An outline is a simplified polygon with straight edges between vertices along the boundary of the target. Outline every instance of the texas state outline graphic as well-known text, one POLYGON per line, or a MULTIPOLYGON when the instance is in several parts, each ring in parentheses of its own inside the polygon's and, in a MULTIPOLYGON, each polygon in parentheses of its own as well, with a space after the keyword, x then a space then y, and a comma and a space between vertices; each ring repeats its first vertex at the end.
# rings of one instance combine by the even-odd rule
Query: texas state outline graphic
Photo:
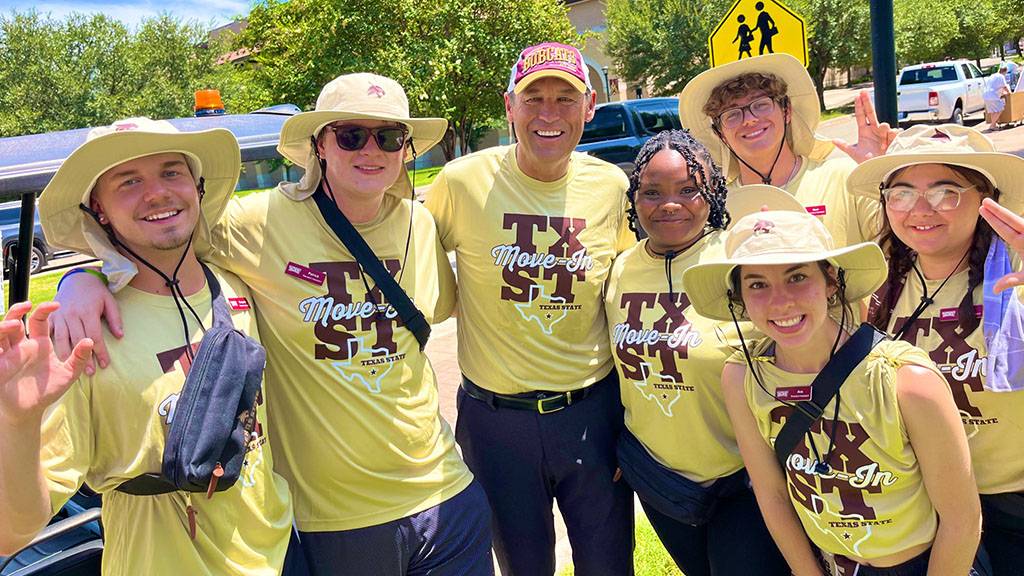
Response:
MULTIPOLYGON (((390 362, 368 366, 370 375, 374 378, 372 382, 357 368, 353 371, 346 370, 346 368, 354 368, 353 361, 358 351, 363 349, 365 337, 353 337, 346 341, 348 348, 348 355, 347 360, 331 362, 333 366, 344 380, 350 383, 359 381, 370 393, 381 393, 381 382, 393 367, 394 362, 390 362)), ((385 348, 368 348, 370 355, 380 352, 388 355, 389 351, 385 348)))
POLYGON ((566 303, 566 299, 562 297, 552 296, 548 296, 545 292, 545 286, 538 284, 531 284, 529 291, 529 301, 513 304, 524 320, 528 322, 532 320, 537 322, 543 333, 550 335, 553 330, 553 326, 567 316, 567 311, 563 309, 544 311, 536 311, 532 310, 536 304, 544 299, 551 303, 566 303), (525 311, 529 309, 529 314, 525 311))
MULTIPOLYGON (((646 400, 654 400, 662 411, 668 418, 673 416, 672 406, 682 397, 682 392, 677 387, 670 390, 659 390, 650 385, 649 378, 652 373, 651 364, 648 362, 641 362, 640 367, 641 373, 643 377, 643 381, 634 381, 633 384, 646 400)), ((662 383, 669 382, 673 384, 677 384, 676 380, 670 376, 663 375, 659 373, 658 375, 662 383)))

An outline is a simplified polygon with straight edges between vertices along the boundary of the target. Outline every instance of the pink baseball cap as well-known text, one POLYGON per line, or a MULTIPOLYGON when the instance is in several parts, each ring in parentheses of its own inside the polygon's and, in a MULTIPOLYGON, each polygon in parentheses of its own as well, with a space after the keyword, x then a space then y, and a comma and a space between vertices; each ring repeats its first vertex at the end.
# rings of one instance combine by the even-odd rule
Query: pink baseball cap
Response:
POLYGON ((534 81, 546 77, 555 77, 566 81, 582 93, 593 90, 582 54, 577 48, 564 44, 552 42, 547 42, 526 48, 520 54, 516 63, 512 68, 507 92, 518 94, 534 81))

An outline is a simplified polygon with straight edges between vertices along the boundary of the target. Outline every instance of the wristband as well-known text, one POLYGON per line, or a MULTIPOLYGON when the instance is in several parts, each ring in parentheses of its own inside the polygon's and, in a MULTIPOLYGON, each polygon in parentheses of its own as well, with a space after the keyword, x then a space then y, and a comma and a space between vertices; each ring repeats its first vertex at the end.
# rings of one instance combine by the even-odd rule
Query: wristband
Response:
POLYGON ((58 282, 57 287, 58 293, 62 284, 68 277, 69 277, 75 274, 82 273, 87 273, 92 275, 101 280, 104 284, 106 286, 109 282, 105 274, 103 274, 101 270, 90 267, 76 267, 65 273, 58 282))

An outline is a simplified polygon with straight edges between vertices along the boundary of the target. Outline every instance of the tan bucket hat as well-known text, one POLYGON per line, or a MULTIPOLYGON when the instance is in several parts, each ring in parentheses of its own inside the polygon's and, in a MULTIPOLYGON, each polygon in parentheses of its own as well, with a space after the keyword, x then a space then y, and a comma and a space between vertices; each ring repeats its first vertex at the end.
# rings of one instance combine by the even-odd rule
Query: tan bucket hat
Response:
POLYGON ((726 260, 697 265, 684 272, 683 279, 690 300, 697 312, 706 317, 719 320, 732 320, 729 308, 728 291, 735 290, 729 279, 734 268, 743 265, 762 265, 795 264, 824 260, 845 271, 847 301, 854 302, 873 294, 886 280, 887 266, 882 252, 876 243, 867 242, 837 249, 831 236, 818 218, 803 211, 774 210, 749 214, 738 221, 727 234, 725 245, 726 260))
POLYGON ((874 157, 857 166, 848 177, 847 188, 851 193, 879 200, 880 187, 895 171, 910 166, 924 164, 943 164, 964 167, 981 172, 1000 192, 1000 203, 1017 213, 1024 213, 1024 159, 1015 155, 996 151, 992 141, 976 129, 955 124, 917 125, 898 134, 889 147, 885 155, 874 157))
MULTIPOLYGON (((337 121, 361 119, 392 121, 407 125, 416 155, 421 156, 443 139, 448 125, 447 120, 440 118, 410 118, 407 96, 403 88, 393 79, 370 73, 353 73, 339 76, 325 85, 320 92, 314 110, 297 114, 288 119, 283 125, 277 150, 287 159, 306 170, 299 183, 282 183, 279 188, 292 199, 301 200, 312 195, 321 179, 320 168, 311 146, 310 137, 318 134, 327 125, 337 121)), ((388 190, 406 198, 411 197, 412 186, 406 173, 402 171, 397 182, 388 190)), ((407 150, 406 162, 413 160, 412 151, 407 150)))
POLYGON ((679 97, 679 115, 683 127, 689 129, 698 140, 708 148, 716 162, 721 165, 728 182, 739 176, 739 165, 724 142, 712 129, 712 121, 702 110, 715 88, 744 74, 752 73, 773 74, 785 82, 792 112, 788 132, 791 147, 794 153, 818 161, 823 160, 832 152, 834 145, 831 140, 817 136, 815 132, 821 117, 817 93, 812 79, 799 60, 789 54, 777 53, 734 61, 705 71, 688 82, 679 97))
POLYGON ((98 223, 80 208, 80 204, 88 205, 97 179, 108 170, 124 162, 155 154, 174 152, 184 155, 197 184, 203 177, 205 192, 201 204, 201 219, 197 226, 195 241, 210 240, 210 230, 225 212, 238 180, 241 164, 239 145, 231 131, 221 128, 192 132, 182 132, 167 121, 139 117, 120 120, 108 126, 94 128, 88 132, 85 142, 64 161, 42 193, 39 200, 40 221, 45 235, 52 245, 94 256, 102 260, 112 290, 116 291, 128 283, 137 271, 135 264, 116 249, 98 223))
POLYGON ((733 228, 738 221, 749 214, 762 211, 765 206, 769 210, 781 210, 801 212, 806 212, 805 207, 790 193, 780 188, 764 184, 753 184, 740 187, 729 191, 726 197, 726 208, 732 220, 728 229, 733 228))

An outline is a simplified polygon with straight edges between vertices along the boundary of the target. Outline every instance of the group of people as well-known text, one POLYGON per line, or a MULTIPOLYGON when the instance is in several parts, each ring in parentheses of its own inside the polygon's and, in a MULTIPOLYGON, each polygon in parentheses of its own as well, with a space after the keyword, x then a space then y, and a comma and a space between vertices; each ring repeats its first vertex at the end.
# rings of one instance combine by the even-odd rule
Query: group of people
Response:
POLYGON ((50 241, 101 258, 103 269, 75 269, 62 279, 56 303, 13 305, 0 330, 0 554, 22 546, 83 483, 104 495, 104 574, 226 574, 493 575, 492 548, 504 576, 552 575, 555 570, 553 500, 565 521, 577 575, 632 575, 634 492, 666 549, 686 575, 1018 575, 1024 556, 1024 391, 1018 358, 1024 338, 1019 292, 1024 237, 1022 159, 998 152, 976 129, 923 125, 900 133, 878 122, 866 93, 856 100, 857 143, 826 140, 815 134, 820 115, 813 82, 798 60, 782 53, 757 56, 708 70, 689 82, 679 97, 683 130, 664 131, 645 143, 628 178, 615 166, 574 151, 596 104, 582 55, 573 46, 545 43, 522 50, 503 98, 516 143, 475 152, 446 164, 419 205, 403 165, 436 144, 446 131, 444 119, 410 117, 404 89, 389 78, 367 73, 342 75, 324 86, 314 110, 294 115, 283 126, 278 150, 306 172, 269 193, 231 199, 240 161, 237 143, 226 130, 181 133, 165 122, 134 118, 95 130, 62 166, 40 198, 41 220, 50 241), (224 296, 235 328, 263 342, 267 363, 238 480, 224 491, 126 494, 123 484, 166 465, 165 436, 174 419, 194 355, 224 296), (423 350, 428 326, 457 314, 461 376, 456 432, 440 417, 435 376, 423 350), (456 255, 457 278, 445 253, 456 255))

